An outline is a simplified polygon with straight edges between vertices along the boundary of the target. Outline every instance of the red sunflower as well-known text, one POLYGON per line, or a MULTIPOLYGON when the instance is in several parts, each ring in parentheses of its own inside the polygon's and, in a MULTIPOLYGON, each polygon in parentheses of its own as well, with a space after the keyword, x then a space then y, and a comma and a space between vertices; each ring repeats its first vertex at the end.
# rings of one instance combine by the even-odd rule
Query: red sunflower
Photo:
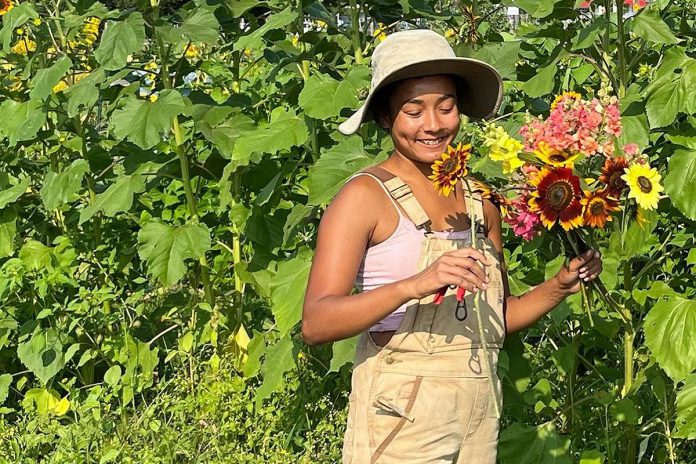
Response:
POLYGON ((619 201, 608 194, 608 190, 604 189, 595 191, 586 191, 584 198, 579 202, 584 206, 583 211, 584 225, 597 228, 603 228, 607 221, 612 221, 611 213, 620 210, 619 201))
POLYGON ((629 167, 627 160, 623 157, 618 156, 611 158, 607 158, 602 169, 602 173, 598 180, 607 186, 607 192, 609 196, 616 198, 620 198, 623 191, 627 186, 626 182, 620 177, 625 173, 624 169, 629 167))
POLYGON ((580 202, 582 198, 582 191, 580 187, 579 178, 572 173, 572 169, 561 167, 550 168, 543 167, 540 172, 531 182, 536 189, 529 198, 530 211, 539 213, 543 225, 549 229, 558 221, 562 228, 567 231, 582 225, 582 206, 580 202))

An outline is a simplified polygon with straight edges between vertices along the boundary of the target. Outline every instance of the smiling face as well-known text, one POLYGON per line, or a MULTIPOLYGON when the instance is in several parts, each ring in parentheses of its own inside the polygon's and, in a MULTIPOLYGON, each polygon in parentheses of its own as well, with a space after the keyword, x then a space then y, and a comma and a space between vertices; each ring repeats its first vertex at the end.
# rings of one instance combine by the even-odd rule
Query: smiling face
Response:
POLYGON ((445 75, 436 75, 399 81, 392 89, 389 96, 389 111, 380 116, 380 122, 384 128, 390 128, 395 150, 400 154, 416 162, 430 164, 440 157, 459 131, 460 119, 457 104, 456 85, 453 77, 445 75))

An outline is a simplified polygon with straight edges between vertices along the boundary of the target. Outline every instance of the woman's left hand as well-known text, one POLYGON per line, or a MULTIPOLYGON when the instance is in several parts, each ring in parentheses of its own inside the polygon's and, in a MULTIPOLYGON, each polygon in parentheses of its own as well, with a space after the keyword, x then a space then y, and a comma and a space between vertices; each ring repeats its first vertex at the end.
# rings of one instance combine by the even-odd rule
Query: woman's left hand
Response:
POLYGON ((570 293, 577 293, 581 288, 581 282, 590 282, 599 276, 603 269, 600 252, 598 250, 590 249, 581 255, 572 259, 567 266, 564 265, 555 277, 559 283, 562 289, 570 293))

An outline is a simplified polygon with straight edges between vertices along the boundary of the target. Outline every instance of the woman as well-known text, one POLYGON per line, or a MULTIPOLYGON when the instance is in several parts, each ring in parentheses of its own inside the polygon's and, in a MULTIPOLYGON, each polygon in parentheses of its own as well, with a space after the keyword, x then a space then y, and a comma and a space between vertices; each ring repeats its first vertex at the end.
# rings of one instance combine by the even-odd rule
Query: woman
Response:
POLYGON ((307 344, 325 343, 361 334, 356 351, 343 463, 495 463, 501 403, 501 386, 496 374, 497 356, 505 334, 531 325, 571 294, 580 290, 580 282, 595 279, 602 269, 599 253, 593 250, 571 260, 558 274, 520 297, 510 296, 503 258, 500 212, 492 203, 469 191, 468 180, 456 185, 451 196, 439 196, 428 177, 432 166, 458 134, 461 113, 483 119, 495 114, 502 99, 501 76, 489 65, 472 59, 457 58, 445 39, 432 31, 417 30, 394 33, 376 47, 372 58, 373 82, 365 104, 339 128, 345 134, 354 133, 363 121, 374 119, 391 134, 395 149, 386 161, 367 169, 350 179, 337 195, 321 219, 316 250, 305 297, 302 330, 307 344), (449 288, 442 302, 434 301, 434 295, 442 288, 449 288), (467 290, 462 302, 457 301, 457 286, 467 290), (350 295, 354 282, 362 292, 350 295))

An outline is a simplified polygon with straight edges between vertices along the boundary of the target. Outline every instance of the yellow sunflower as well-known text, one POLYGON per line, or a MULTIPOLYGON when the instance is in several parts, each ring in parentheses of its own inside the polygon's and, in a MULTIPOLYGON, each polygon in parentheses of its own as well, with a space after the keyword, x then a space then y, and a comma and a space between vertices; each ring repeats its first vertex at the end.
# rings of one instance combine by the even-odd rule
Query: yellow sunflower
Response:
POLYGON ((14 6, 12 0, 0 0, 0 16, 1 16, 5 14, 11 10, 14 6))
POLYGON ((26 37, 23 37, 18 40, 16 44, 12 46, 11 51, 14 53, 21 55, 27 55, 28 52, 34 52, 36 49, 36 42, 26 37))
POLYGON ((625 180, 629 187, 628 198, 635 198, 639 206, 644 209, 649 210, 656 209, 660 197, 660 193, 664 190, 660 184, 661 176, 655 168, 651 168, 649 165, 637 163, 629 166, 621 177, 621 179, 625 180))
POLYGON ((99 30, 101 23, 101 19, 97 17, 88 17, 85 21, 82 31, 81 30, 82 41, 87 47, 91 47, 97 40, 99 36, 99 30))
POLYGON ((499 210, 501 214, 501 217, 506 218, 510 214, 509 207, 511 205, 511 201, 502 194, 484 183, 476 179, 470 179, 470 181, 473 185, 472 190, 480 194, 481 198, 490 200, 499 210))
POLYGON ((562 167, 548 169, 544 166, 539 173, 531 180, 532 185, 537 188, 531 194, 528 203, 531 211, 539 214, 543 225, 549 229, 558 221, 562 228, 566 231, 581 226, 583 221, 581 199, 581 190, 578 177, 573 174, 571 169, 562 167))
POLYGON ((551 166, 572 168, 576 159, 580 156, 580 153, 573 154, 569 151, 552 149, 547 143, 542 141, 538 144, 538 148, 533 153, 543 162, 551 166))
POLYGON ((441 159, 434 162, 432 166, 433 174, 428 178, 433 181, 434 187, 439 193, 447 197, 453 189, 459 179, 468 173, 467 164, 471 155, 471 144, 462 145, 460 142, 456 147, 448 146, 447 152, 443 153, 441 159))
POLYGON ((620 210, 618 200, 608 195, 608 191, 603 189, 594 191, 585 191, 585 197, 579 201, 583 206, 583 212, 584 224, 591 227, 600 228, 605 227, 607 221, 612 221, 611 213, 620 210))
POLYGON ((557 96, 551 105, 551 110, 555 109, 558 104, 563 102, 570 101, 577 101, 582 98, 580 94, 572 91, 569 91, 557 96))

